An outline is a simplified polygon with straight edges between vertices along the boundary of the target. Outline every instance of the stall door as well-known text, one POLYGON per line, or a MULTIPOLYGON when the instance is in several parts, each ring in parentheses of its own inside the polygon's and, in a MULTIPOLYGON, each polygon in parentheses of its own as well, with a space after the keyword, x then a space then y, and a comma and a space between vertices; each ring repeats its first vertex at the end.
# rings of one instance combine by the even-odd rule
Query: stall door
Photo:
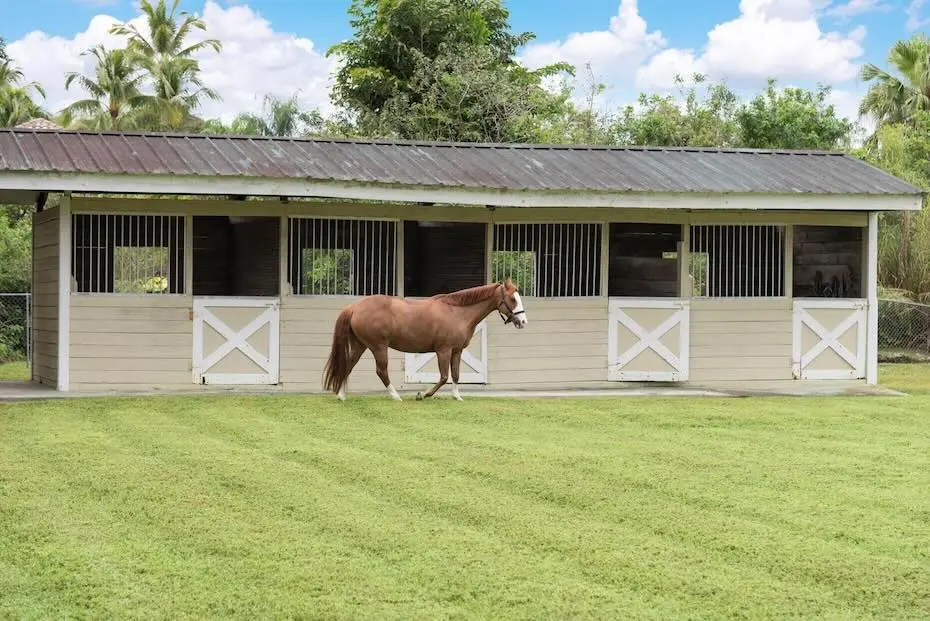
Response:
MULTIPOLYGON (((476 328, 468 349, 463 352, 460 373, 460 384, 487 384, 488 341, 487 332, 487 323, 483 320, 476 328)), ((404 362, 406 383, 436 383, 440 377, 435 352, 419 354, 415 353, 406 353, 404 362)))
POLYGON ((687 381, 689 372, 689 304, 687 300, 669 299, 642 299, 619 298, 609 300, 608 366, 608 381, 665 381, 670 382, 687 381))
POLYGON ((277 384, 279 375, 279 302, 277 298, 203 297, 193 300, 194 321, 193 366, 193 382, 203 384, 240 385, 262 385, 277 384))
POLYGON ((865 377, 866 368, 867 320, 867 301, 860 299, 803 299, 794 301, 793 360, 793 374, 796 379, 860 379, 865 377))

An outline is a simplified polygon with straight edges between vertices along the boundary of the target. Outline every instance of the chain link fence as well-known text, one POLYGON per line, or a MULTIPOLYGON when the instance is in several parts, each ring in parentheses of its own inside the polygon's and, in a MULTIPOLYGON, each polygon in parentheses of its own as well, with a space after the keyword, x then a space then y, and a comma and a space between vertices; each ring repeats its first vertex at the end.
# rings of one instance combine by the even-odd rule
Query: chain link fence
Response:
POLYGON ((898 299, 879 299, 878 312, 878 341, 880 362, 930 362, 930 305, 898 299))
POLYGON ((31 293, 0 293, 0 365, 9 365, 13 363, 23 363, 30 366, 32 360, 31 293))

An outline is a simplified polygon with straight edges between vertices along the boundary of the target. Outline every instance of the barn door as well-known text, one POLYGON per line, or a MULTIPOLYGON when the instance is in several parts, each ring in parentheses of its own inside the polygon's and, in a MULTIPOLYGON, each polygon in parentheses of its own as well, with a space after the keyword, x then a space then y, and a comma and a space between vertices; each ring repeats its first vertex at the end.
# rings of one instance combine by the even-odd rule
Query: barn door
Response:
POLYGON ((608 381, 687 381, 689 372, 689 301, 673 299, 636 299, 622 298, 609 300, 608 381))
POLYGON ((244 385, 253 384, 265 385, 278 383, 279 369, 279 302, 277 298, 227 298, 205 297, 193 299, 194 320, 193 367, 193 382, 207 384, 244 385))
MULTIPOLYGON (((482 321, 476 328, 468 349, 463 352, 459 384, 487 384, 488 339, 486 322, 482 321)), ((407 353, 404 360, 405 376, 405 383, 436 383, 439 378, 438 366, 435 353, 407 353)))
POLYGON ((867 316, 867 300, 818 299, 814 300, 794 300, 793 358, 793 374, 796 379, 864 379, 866 368, 867 316))

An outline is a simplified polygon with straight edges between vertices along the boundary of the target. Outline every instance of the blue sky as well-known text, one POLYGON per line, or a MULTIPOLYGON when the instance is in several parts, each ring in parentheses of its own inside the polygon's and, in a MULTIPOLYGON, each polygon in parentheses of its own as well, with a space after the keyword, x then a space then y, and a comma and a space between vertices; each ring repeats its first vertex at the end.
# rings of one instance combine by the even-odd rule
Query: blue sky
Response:
MULTIPOLYGON (((850 114, 864 88, 854 76, 862 62, 883 63, 888 49, 893 42, 927 26, 922 21, 930 16, 929 0, 508 0, 513 29, 534 31, 538 39, 522 53, 522 60, 531 66, 563 58, 578 65, 591 62, 598 79, 611 85, 605 105, 616 106, 633 100, 639 90, 663 90, 670 85, 673 73, 697 70, 724 79, 746 94, 763 85, 767 74, 778 78, 781 83, 811 86, 819 81, 834 85, 836 104, 850 114)), ((182 0, 182 6, 205 17, 212 34, 227 43, 222 55, 202 60, 208 82, 222 92, 224 102, 211 105, 206 114, 228 116, 243 108, 256 109, 264 92, 287 95, 297 90, 308 105, 327 106, 327 80, 333 62, 321 56, 331 44, 351 35, 346 12, 348 0, 182 0)), ((135 0, 0 0, 0 31, 29 78, 41 81, 49 91, 49 107, 54 108, 76 98, 80 93, 66 93, 60 83, 65 71, 91 69, 79 52, 98 42, 115 43, 105 32, 112 21, 130 19, 135 15, 135 0)))

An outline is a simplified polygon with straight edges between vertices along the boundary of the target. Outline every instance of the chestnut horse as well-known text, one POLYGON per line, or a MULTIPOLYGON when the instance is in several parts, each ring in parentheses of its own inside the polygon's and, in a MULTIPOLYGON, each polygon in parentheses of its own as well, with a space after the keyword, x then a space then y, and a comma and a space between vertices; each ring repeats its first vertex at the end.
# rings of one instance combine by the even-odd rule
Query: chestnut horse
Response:
POLYGON ((340 400, 345 400, 347 379, 366 350, 371 350, 376 362, 377 373, 392 399, 401 400, 390 380, 388 372, 388 349, 411 353, 436 352, 440 375, 439 380, 424 396, 431 397, 448 381, 450 365, 454 399, 461 400, 458 385, 462 352, 468 347, 477 325, 496 309, 504 320, 521 330, 527 323, 526 315, 518 289, 509 278, 503 282, 471 288, 418 300, 409 300, 393 296, 379 295, 365 297, 345 307, 336 319, 331 350, 324 371, 324 389, 337 393, 340 400))

